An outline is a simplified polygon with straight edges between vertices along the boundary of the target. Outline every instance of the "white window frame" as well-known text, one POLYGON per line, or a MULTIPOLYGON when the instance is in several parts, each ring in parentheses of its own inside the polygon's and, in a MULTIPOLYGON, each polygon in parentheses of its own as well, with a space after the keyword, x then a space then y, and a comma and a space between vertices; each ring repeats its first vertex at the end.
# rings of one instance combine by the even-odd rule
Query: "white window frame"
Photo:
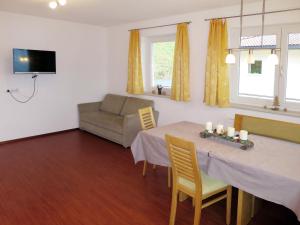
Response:
POLYGON ((282 29, 282 42, 281 57, 282 63, 281 68, 280 83, 282 83, 281 87, 280 85, 279 93, 283 93, 279 95, 279 99, 281 103, 282 106, 293 111, 300 111, 300 101, 294 102, 286 101, 286 94, 287 82, 288 62, 288 35, 291 33, 300 33, 300 24, 295 24, 291 25, 285 25, 282 29))
MULTIPOLYGON (((145 87, 145 91, 149 93, 156 89, 156 87, 154 87, 154 74, 152 66, 152 45, 153 43, 174 41, 176 40, 176 33, 172 33, 170 34, 159 35, 149 36, 142 36, 142 46, 143 70, 145 87)), ((164 87, 164 91, 166 91, 168 96, 170 93, 171 87, 164 87)))
MULTIPOLYGON (((285 101, 287 78, 288 47, 288 33, 300 33, 300 24, 291 25, 283 24, 285 25, 266 26, 264 35, 276 35, 277 39, 276 40, 277 49, 281 47, 281 51, 277 53, 279 59, 279 65, 275 66, 274 96, 278 96, 280 102, 281 108, 286 108, 292 111, 300 111, 300 103, 293 103, 285 101)), ((240 96, 239 93, 240 66, 240 54, 236 52, 236 64, 229 65, 229 69, 231 89, 231 98, 230 100, 232 105, 241 105, 257 107, 272 106, 273 102, 273 98, 269 98, 250 96, 240 96)), ((230 47, 237 47, 235 43, 239 43, 239 28, 231 28, 230 31, 230 47)), ((243 36, 257 36, 261 35, 261 27, 248 27, 243 29, 243 36)))

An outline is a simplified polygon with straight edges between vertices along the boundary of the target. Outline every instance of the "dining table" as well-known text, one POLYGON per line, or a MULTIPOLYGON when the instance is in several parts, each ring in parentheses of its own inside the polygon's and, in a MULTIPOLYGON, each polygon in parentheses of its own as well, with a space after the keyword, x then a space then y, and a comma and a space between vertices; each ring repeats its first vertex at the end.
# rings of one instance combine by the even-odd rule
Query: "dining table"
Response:
POLYGON ((166 167, 170 167, 168 152, 166 148, 165 135, 168 134, 182 138, 191 141, 195 144, 199 166, 203 171, 213 178, 221 180, 239 189, 238 200, 237 225, 244 225, 248 224, 254 214, 253 210, 255 198, 264 199, 285 206, 294 212, 300 222, 300 144, 272 138, 251 134, 247 137, 255 144, 252 148, 245 150, 240 149, 237 144, 216 138, 201 138, 199 133, 205 130, 205 126, 197 123, 187 121, 183 121, 139 132, 131 146, 132 153, 135 163, 146 160, 148 163, 166 167))

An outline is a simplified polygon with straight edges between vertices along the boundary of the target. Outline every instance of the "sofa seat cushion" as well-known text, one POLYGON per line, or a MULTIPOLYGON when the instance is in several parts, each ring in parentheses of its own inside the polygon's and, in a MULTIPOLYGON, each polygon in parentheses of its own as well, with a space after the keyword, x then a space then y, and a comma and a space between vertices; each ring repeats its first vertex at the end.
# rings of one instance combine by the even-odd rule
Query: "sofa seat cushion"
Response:
POLYGON ((115 114, 101 111, 95 111, 97 112, 92 112, 82 113, 81 116, 80 120, 87 123, 91 124, 98 127, 107 129, 115 132, 121 134, 123 133, 123 117, 115 114))
POLYGON ((107 94, 102 102, 100 109, 102 111, 116 114, 120 114, 120 113, 122 109, 124 104, 127 97, 125 96, 116 95, 112 94, 107 94))
POLYGON ((121 112, 120 114, 123 116, 125 115, 138 113, 138 111, 139 109, 151 106, 153 109, 154 103, 152 100, 141 99, 141 98, 128 97, 125 102, 121 112))

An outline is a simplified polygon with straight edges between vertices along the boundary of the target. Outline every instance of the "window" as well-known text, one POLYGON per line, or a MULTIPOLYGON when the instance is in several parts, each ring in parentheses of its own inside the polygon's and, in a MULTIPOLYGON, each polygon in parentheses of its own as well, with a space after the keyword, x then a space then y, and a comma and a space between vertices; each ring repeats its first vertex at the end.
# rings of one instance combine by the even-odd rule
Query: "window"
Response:
POLYGON ((163 91, 165 95, 169 95, 171 87, 172 81, 173 67, 173 63, 175 43, 176 34, 167 34, 166 35, 148 36, 144 36, 142 39, 143 71, 145 82, 145 91, 149 93, 155 91, 156 95, 158 92, 157 86, 159 85, 163 87, 162 91, 163 91))
POLYGON ((239 95, 242 96, 256 97, 267 98, 273 98, 274 96, 275 71, 275 67, 268 63, 268 56, 270 55, 270 51, 266 50, 254 50, 253 55, 255 59, 255 64, 248 64, 248 51, 242 51, 240 54, 240 70, 239 91, 239 95))
MULTIPOLYGON (((267 106, 272 106, 274 100, 277 96, 282 110, 285 108, 292 111, 300 111, 300 90, 299 86, 300 82, 300 29, 299 25, 288 25, 279 27, 266 27, 266 31, 263 40, 263 48, 280 48, 281 50, 276 52, 279 59, 279 65, 274 65, 270 60, 271 50, 267 49, 261 49, 262 38, 260 35, 260 28, 246 28, 245 33, 241 40, 241 48, 245 47, 245 51, 242 50, 236 53, 238 63, 234 65, 230 66, 231 82, 231 102, 233 103, 249 105, 262 107, 267 106), (249 57, 248 48, 253 49, 252 54, 253 57, 249 57)), ((237 30, 232 30, 231 33, 233 35, 230 46, 236 46, 232 43, 238 43, 239 36, 237 30)))
POLYGON ((241 47, 248 48, 253 48, 253 53, 254 63, 249 63, 248 59, 249 54, 248 51, 244 51, 240 52, 240 68, 239 91, 239 95, 242 96, 256 97, 267 98, 273 98, 274 96, 275 71, 275 67, 268 62, 268 57, 270 54, 270 50, 265 50, 255 49, 261 47, 261 43, 263 40, 263 47, 268 48, 276 48, 276 35, 265 35, 262 40, 262 36, 252 36, 242 37, 241 42, 241 47))
POLYGON ((299 102, 300 100, 300 89, 299 91, 300 83, 300 33, 292 33, 288 35, 288 62, 287 77, 286 96, 286 100, 288 101, 292 101, 299 102))
POLYGON ((175 46, 175 42, 173 41, 167 41, 165 42, 154 42, 151 47, 152 53, 152 86, 155 87, 158 85, 169 88, 171 87, 172 80, 173 66, 174 50, 175 46))

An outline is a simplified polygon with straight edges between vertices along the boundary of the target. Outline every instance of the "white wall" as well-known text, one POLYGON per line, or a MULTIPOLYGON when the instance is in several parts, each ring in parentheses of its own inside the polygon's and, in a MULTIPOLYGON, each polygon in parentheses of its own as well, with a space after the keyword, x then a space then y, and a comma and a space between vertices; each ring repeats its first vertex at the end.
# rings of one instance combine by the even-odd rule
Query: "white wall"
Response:
MULTIPOLYGON (((188 120, 202 123, 211 119, 214 123, 232 124, 235 113, 240 113, 296 122, 300 123, 300 118, 264 113, 253 111, 248 111, 231 108, 227 109, 221 109, 212 107, 208 107, 203 104, 204 86, 205 77, 204 77, 206 57, 209 23, 203 20, 207 18, 239 14, 239 6, 234 7, 230 7, 175 16, 117 26, 109 28, 108 34, 109 44, 109 70, 108 91, 115 93, 126 94, 127 70, 127 62, 129 35, 128 29, 151 26, 176 23, 176 22, 191 21, 190 28, 190 34, 191 64, 190 63, 191 78, 190 82, 191 86, 191 102, 187 103, 179 103, 168 99, 156 97, 142 96, 141 97, 154 99, 156 107, 160 112, 160 117, 159 122, 161 125, 182 120, 188 120)), ((293 23, 300 22, 300 11, 294 12, 275 14, 266 16, 266 24, 293 23)), ((300 6, 299 0, 285 0, 284 6, 280 0, 275 0, 277 1, 267 2, 267 10, 274 10, 291 8, 300 6)), ((245 26, 256 26, 260 24, 261 17, 250 17, 245 19, 245 26)), ((247 13, 253 12, 257 12, 261 10, 261 4, 251 4, 244 8, 247 13)), ((174 27, 162 28, 144 31, 142 32, 148 32, 159 33, 171 29, 175 32, 175 25, 174 27)), ((230 21, 229 27, 235 27, 239 25, 239 20, 235 19, 230 21)))
POLYGON ((79 127, 78 126, 77 104, 83 102, 97 101, 102 98, 107 91, 107 32, 105 28, 42 18, 0 12, 0 129, 0 142, 20 138, 79 127), (13 89, 18 88, 19 92, 15 94, 20 98, 29 96, 32 90, 33 81, 30 75, 12 75, 12 48, 18 48, 48 50, 56 51, 57 57, 57 74, 53 75, 40 75, 38 78, 38 92, 35 98, 30 102, 26 104, 15 103, 6 92, 6 89, 13 89))
MULTIPOLYGON (((208 107, 203 104, 205 60, 206 56, 208 29, 208 22, 204 22, 204 18, 237 14, 239 13, 239 6, 235 6, 151 20, 107 28, 68 22, 0 12, 0 142, 20 138, 74 128, 78 127, 77 104, 83 102, 98 101, 107 92, 126 94, 128 42, 129 36, 128 29, 133 28, 166 24, 191 20, 190 31, 191 59, 191 88, 192 100, 188 103, 179 103, 163 98, 142 96, 146 98, 151 98, 155 100, 156 107, 160 112, 160 124, 166 124, 172 122, 183 120, 202 122, 209 120, 226 124, 231 124, 235 113, 243 113, 296 122, 300 123, 300 118, 234 109, 223 109, 208 107), (41 75, 38 79, 38 93, 32 101, 26 104, 15 103, 6 92, 7 89, 20 89, 16 95, 20 98, 29 96, 32 90, 32 80, 30 75, 12 75, 12 48, 25 48, 32 49, 53 50, 57 52, 57 75, 41 75)), ((293 23, 300 22, 300 11, 266 16, 267 24, 286 23, 293 23)), ((286 0, 283 7, 281 0, 276 0, 267 5, 268 10, 296 7, 300 7, 300 2, 296 0, 286 0)), ((260 4, 252 4, 246 7, 246 12, 255 12, 260 10, 260 4)), ((257 25, 260 21, 260 17, 244 19, 247 25, 257 25)), ((175 32, 175 26, 159 30, 153 30, 154 33, 175 32)), ((229 26, 237 26, 238 19, 229 26)))

